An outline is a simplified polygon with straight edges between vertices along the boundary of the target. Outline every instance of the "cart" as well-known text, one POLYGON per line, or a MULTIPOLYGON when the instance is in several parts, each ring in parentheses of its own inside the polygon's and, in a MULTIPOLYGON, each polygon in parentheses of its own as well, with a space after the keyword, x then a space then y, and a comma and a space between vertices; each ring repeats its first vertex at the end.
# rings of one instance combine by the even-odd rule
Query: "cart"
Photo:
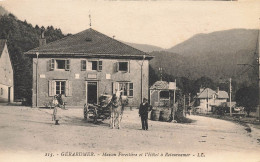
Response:
POLYGON ((84 118, 86 121, 93 120, 93 123, 97 123, 97 120, 100 119, 102 120, 110 118, 110 110, 109 106, 108 106, 112 98, 112 96, 110 95, 101 95, 101 97, 99 99, 100 103, 98 104, 85 104, 84 107, 84 118))

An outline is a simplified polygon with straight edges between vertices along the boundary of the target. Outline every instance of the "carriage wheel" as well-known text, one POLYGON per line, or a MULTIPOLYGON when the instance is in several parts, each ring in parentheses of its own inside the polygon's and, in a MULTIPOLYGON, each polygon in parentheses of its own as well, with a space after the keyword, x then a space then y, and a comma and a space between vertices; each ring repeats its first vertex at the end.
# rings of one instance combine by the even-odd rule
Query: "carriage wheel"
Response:
POLYGON ((96 108, 93 113, 93 123, 96 124, 97 122, 97 114, 98 116, 96 108))
POLYGON ((86 122, 89 117, 88 107, 85 103, 83 113, 84 117, 85 121, 86 119, 86 122))

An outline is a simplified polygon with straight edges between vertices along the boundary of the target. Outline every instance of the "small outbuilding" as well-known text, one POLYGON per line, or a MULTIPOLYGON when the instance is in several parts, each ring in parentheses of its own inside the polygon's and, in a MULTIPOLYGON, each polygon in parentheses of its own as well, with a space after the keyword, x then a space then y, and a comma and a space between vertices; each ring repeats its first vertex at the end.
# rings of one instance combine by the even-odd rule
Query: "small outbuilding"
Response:
POLYGON ((154 107, 170 107, 171 105, 171 104, 175 101, 171 101, 171 97, 174 100, 174 96, 176 88, 176 82, 171 82, 169 83, 165 81, 160 80, 160 81, 155 82, 150 88, 150 104, 154 107))

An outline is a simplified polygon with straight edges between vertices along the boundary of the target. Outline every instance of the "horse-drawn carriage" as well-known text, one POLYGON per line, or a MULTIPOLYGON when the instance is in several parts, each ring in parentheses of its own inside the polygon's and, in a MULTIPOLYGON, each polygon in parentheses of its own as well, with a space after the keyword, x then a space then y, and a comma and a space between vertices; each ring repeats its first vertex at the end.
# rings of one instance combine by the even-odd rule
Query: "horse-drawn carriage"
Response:
POLYGON ((126 96, 122 96, 118 97, 115 95, 101 95, 99 99, 99 104, 85 104, 84 107, 84 119, 87 120, 92 119, 95 124, 99 118, 100 119, 103 120, 111 118, 111 125, 113 129, 115 125, 115 120, 119 121, 118 122, 118 129, 120 126, 120 121, 121 121, 124 109, 124 107, 128 104, 128 100, 126 96))
POLYGON ((93 119, 93 122, 96 123, 97 121, 97 119, 103 119, 101 120, 108 119, 110 116, 110 112, 109 103, 111 102, 112 98, 112 96, 110 95, 102 95, 99 99, 100 103, 98 105, 96 104, 85 104, 84 107, 84 119, 86 120, 93 119))

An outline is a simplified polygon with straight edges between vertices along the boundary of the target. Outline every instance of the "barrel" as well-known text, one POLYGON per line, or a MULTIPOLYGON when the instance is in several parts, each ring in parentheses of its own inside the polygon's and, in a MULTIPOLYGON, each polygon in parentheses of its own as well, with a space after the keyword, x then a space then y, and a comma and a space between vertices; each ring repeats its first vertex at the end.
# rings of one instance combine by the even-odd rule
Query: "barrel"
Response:
POLYGON ((170 110, 169 109, 165 109, 161 111, 160 110, 160 115, 159 120, 162 121, 169 121, 170 117, 170 110))
POLYGON ((151 120, 158 121, 159 120, 160 112, 159 110, 153 109, 151 113, 151 120))

